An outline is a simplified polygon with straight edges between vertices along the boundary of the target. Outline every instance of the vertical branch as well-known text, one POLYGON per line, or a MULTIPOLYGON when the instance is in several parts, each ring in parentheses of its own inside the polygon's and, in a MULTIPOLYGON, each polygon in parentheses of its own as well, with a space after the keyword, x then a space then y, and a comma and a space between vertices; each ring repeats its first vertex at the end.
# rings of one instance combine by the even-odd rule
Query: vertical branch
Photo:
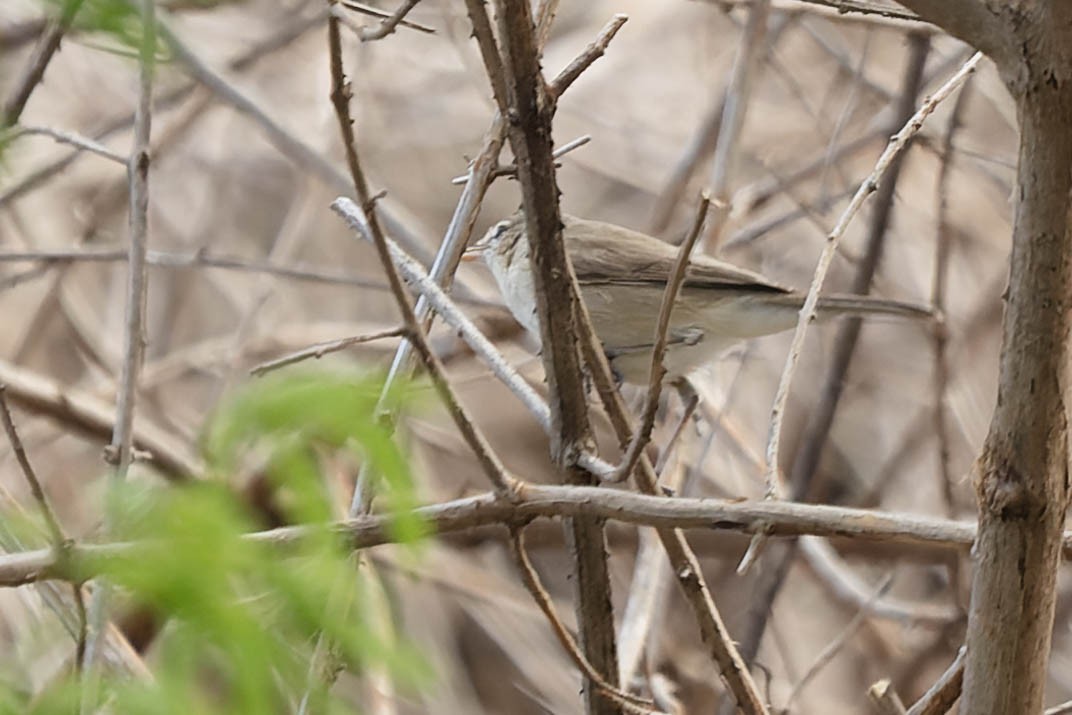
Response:
POLYGON ((1068 403, 1069 334, 1072 323, 1072 137, 1072 59, 1069 55, 1071 13, 1066 5, 1064 11, 1040 12, 1035 19, 1038 32, 1060 34, 1051 40, 1064 44, 1063 54, 1036 57, 1043 70, 1033 77, 1019 100, 1021 131, 1018 191, 995 413, 974 472, 980 520, 967 638, 967 660, 961 713, 1039 712, 1042 707, 1053 622, 1062 528, 1069 499, 1068 403))
POLYGON ((552 458, 562 468, 569 468, 591 442, 575 323, 574 295, 561 289, 571 270, 562 237, 562 226, 555 173, 551 127, 555 107, 540 70, 530 6, 527 0, 502 0, 498 5, 499 40, 501 47, 508 134, 517 162, 538 313, 540 319, 543 360, 548 382, 553 429, 552 458))
POLYGON ((117 474, 124 479, 132 459, 133 416, 135 407, 137 379, 143 361, 146 341, 144 326, 147 290, 148 177, 150 158, 152 83, 156 50, 156 24, 154 3, 148 0, 142 0, 141 21, 143 36, 139 50, 140 71, 139 78, 139 95, 134 124, 134 145, 128 166, 130 209, 129 221, 130 239, 126 304, 125 347, 117 401, 117 418, 112 440, 110 457, 117 466, 117 474))
MULTIPOLYGON (((572 271, 564 246, 553 155, 552 122, 555 109, 555 93, 546 84, 539 65, 537 34, 528 0, 502 0, 497 4, 498 45, 492 32, 484 5, 480 0, 467 0, 467 8, 501 116, 505 117, 507 134, 517 163, 529 247, 544 366, 548 384, 551 425, 551 457, 573 483, 588 483, 590 477, 576 466, 578 458, 592 447, 592 439, 582 376, 576 317, 578 298, 568 287, 572 271)), ((613 613, 605 537, 602 522, 588 518, 573 518, 565 524, 567 540, 575 565, 576 611, 582 649, 587 660, 607 683, 615 687, 618 672, 613 613)), ((599 695, 597 681, 585 678, 586 713, 619 713, 621 707, 599 695)))
MULTIPOLYGON (((111 443, 105 457, 116 467, 114 481, 125 480, 133 458, 133 427, 138 378, 144 358, 146 340, 144 323, 146 308, 148 272, 147 265, 150 149, 151 129, 152 85, 157 47, 157 28, 154 0, 140 0, 139 91, 134 120, 134 141, 128 165, 129 197, 129 224, 130 240, 127 271, 128 277, 125 318, 125 347, 117 398, 116 417, 111 443)), ((107 582, 100 582, 91 602, 88 633, 81 666, 84 674, 83 690, 81 696, 81 713, 91 712, 97 705, 99 682, 99 670, 96 663, 101 641, 105 636, 110 589, 107 582)))

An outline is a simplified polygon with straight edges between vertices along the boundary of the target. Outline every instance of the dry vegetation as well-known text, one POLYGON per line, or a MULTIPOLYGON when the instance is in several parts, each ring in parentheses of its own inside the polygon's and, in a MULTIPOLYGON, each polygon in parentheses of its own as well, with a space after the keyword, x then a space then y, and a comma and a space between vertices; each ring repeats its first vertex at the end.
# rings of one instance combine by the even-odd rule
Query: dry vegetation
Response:
MULTIPOLYGON (((655 498, 623 507, 662 527, 683 525, 719 611, 772 712, 855 713, 869 709, 868 686, 885 677, 904 703, 914 703, 952 663, 965 639, 972 565, 964 523, 976 520, 971 465, 983 446, 997 392, 1003 292, 1008 276, 1018 144, 1017 107, 986 58, 936 109, 843 234, 823 288, 936 304, 944 325, 877 321, 863 324, 853 350, 849 324, 821 324, 808 332, 788 401, 780 447, 781 493, 798 501, 893 512, 892 520, 764 505, 767 429, 792 334, 758 340, 719 361, 695 381, 703 400, 659 474, 682 497, 714 497, 725 518, 650 515, 655 498)), ((198 468, 198 432, 219 401, 258 365, 321 341, 395 331, 320 359, 386 369, 399 343, 401 319, 377 254, 328 208, 337 195, 355 195, 333 106, 324 2, 248 0, 200 10, 178 3, 161 15, 189 52, 158 68, 153 95, 182 94, 153 108, 149 179, 147 344, 137 389, 133 439, 154 458, 131 467, 135 479, 198 468)), ((805 289, 829 234, 894 132, 973 55, 974 49, 927 24, 780 1, 765 15, 763 2, 561 2, 541 59, 548 80, 580 54, 617 12, 630 17, 606 50, 561 97, 553 127, 557 146, 588 134, 592 141, 558 159, 562 211, 638 228, 678 242, 692 223, 701 187, 729 208, 709 222, 708 251, 805 289)), ((124 358, 129 186, 123 166, 108 159, 30 134, 7 146, 0 183, 0 371, 29 453, 67 535, 93 541, 100 532, 100 497, 124 358)), ((348 676, 339 684, 374 713, 579 712, 581 676, 520 577, 509 535, 493 515, 477 526, 461 521, 414 562, 383 546, 365 551, 383 582, 400 629, 425 652, 439 676, 424 692, 397 692, 381 678, 348 676)), ((428 266, 447 228, 462 189, 451 182, 479 152, 497 108, 464 2, 424 0, 407 17, 435 34, 403 26, 381 40, 361 42, 350 23, 374 29, 378 20, 352 12, 342 28, 342 55, 352 86, 357 151, 386 232, 428 266)), ((611 518, 605 532, 623 688, 682 712, 716 712, 728 693, 652 529, 611 518)), ((125 161, 134 139, 130 121, 138 96, 138 65, 98 32, 66 36, 18 122, 93 137, 125 161)), ((428 337, 460 402, 515 479, 561 485, 544 431, 451 329, 436 321, 428 337)), ((422 406, 399 427, 426 504, 488 492, 483 468, 426 381, 422 406)), ((502 308, 487 271, 466 263, 458 272, 451 295, 539 392, 547 393, 533 345, 502 308)), ((0 591, 4 647, 24 653, 22 673, 41 684, 72 645, 57 635, 46 650, 31 634, 56 619, 27 586, 0 591)), ((575 629, 571 557, 559 519, 537 519, 525 530, 527 553, 568 628, 575 629)), ((0 98, 9 98, 34 50, 42 7, 28 0, 4 0, 0 13, 0 98)), ((1072 595, 1061 579, 1045 703, 1072 699, 1072 642, 1064 626, 1072 595)), ((520 204, 519 181, 500 177, 481 204, 474 236, 520 204)), ((0 460, 4 499, 34 508, 14 455, 5 445, 0 460)), ((613 429, 598 407, 590 413, 606 461, 619 460, 613 429)), ((681 405, 675 394, 665 399, 653 443, 665 446, 681 405)), ((332 473, 343 518, 357 473, 332 473)), ((529 514, 568 513, 567 498, 560 505, 529 514)), ((581 496, 574 517, 600 498, 581 496)))

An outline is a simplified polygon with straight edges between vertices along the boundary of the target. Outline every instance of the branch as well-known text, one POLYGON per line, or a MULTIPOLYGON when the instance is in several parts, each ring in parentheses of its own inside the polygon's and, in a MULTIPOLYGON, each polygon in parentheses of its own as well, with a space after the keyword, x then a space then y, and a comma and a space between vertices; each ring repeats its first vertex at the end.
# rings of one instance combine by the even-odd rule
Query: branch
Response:
MULTIPOLYGON (((552 428, 549 405, 506 360, 496 348, 412 257, 394 242, 387 240, 391 258, 404 280, 417 290, 426 302, 429 309, 433 309, 452 327, 494 374, 522 403, 549 437, 552 428)), ((608 478, 615 471, 614 467, 596 456, 591 452, 585 452, 578 457, 578 464, 599 479, 608 478)))
POLYGON ((404 328, 400 327, 373 333, 355 336, 319 343, 257 365, 248 371, 250 375, 258 377, 273 371, 311 358, 319 359, 328 354, 340 351, 353 346, 377 340, 394 337, 408 337, 408 331, 404 328))
MULTIPOLYGON (((7 394, 11 401, 26 410, 46 416, 77 432, 99 440, 108 440, 114 429, 115 407, 92 394, 68 387, 24 368, 0 360, 0 383, 5 384, 7 394)), ((203 471, 202 465, 196 456, 170 433, 143 417, 133 429, 133 444, 168 480, 183 481, 193 479, 203 471)))
POLYGON ((541 583, 524 546, 523 528, 511 528, 510 541, 514 558, 526 588, 551 625, 556 637, 571 659, 586 677, 594 684, 601 694, 623 708, 632 712, 654 713, 652 703, 623 692, 605 681, 580 651, 576 642, 556 612, 551 598, 541 583))
POLYGON ((0 135, 2 141, 13 140, 23 136, 37 135, 50 137, 58 143, 71 145, 90 152, 121 165, 126 166, 129 158, 109 149, 93 139, 79 135, 75 133, 44 126, 29 126, 19 125, 13 127, 11 132, 6 136, 0 135))
POLYGON ((128 162, 129 190, 129 220, 130 242, 127 266, 128 276, 124 343, 125 347, 117 399, 117 416, 108 458, 117 468, 117 476, 123 480, 133 459, 133 425, 138 376, 142 366, 146 344, 145 319, 148 275, 146 259, 148 240, 150 142, 152 107, 152 83, 157 49, 155 7, 150 0, 142 0, 141 28, 144 35, 139 47, 140 70, 139 77, 139 98, 134 120, 134 146, 128 162))
POLYGON ((784 414, 793 378, 808 327, 815 320, 818 298, 840 239, 866 199, 877 190, 880 181, 895 158, 922 127, 923 123, 939 104, 961 85, 974 70, 982 58, 977 53, 936 92, 925 101, 909 121, 890 141, 887 147, 877 161, 872 173, 864 180, 829 235, 816 267, 814 276, 798 321, 777 390, 772 412, 766 454, 768 492, 773 493, 777 490, 777 467, 784 414))
MULTIPOLYGON (((962 554, 969 551, 978 532, 976 523, 902 513, 763 500, 749 501, 653 496, 596 487, 525 484, 513 502, 491 492, 414 509, 406 515, 424 522, 432 533, 440 536, 484 527, 520 525, 539 518, 587 517, 661 529, 690 529, 750 534, 761 528, 774 537, 818 536, 839 537, 926 547, 962 554)), ((137 543, 72 544, 68 568, 59 562, 52 548, 0 555, 0 586, 12 587, 49 579, 90 578, 100 571, 99 559, 127 557, 139 548, 137 543)), ((248 534, 246 538, 278 549, 324 533, 325 528, 345 539, 350 549, 361 550, 397 542, 398 535, 390 527, 398 520, 398 514, 373 514, 324 525, 291 526, 248 534)), ((1063 534, 1062 555, 1072 561, 1072 530, 1063 534)))
POLYGON ((435 32, 432 28, 404 20, 410 11, 418 4, 419 0, 404 0, 393 14, 384 13, 376 8, 348 0, 343 0, 342 5, 348 9, 378 16, 383 19, 375 29, 361 28, 357 34, 363 42, 381 39, 393 33, 399 25, 412 29, 431 34, 435 32))
POLYGON ((961 646, 952 664, 915 704, 907 710, 907 715, 943 715, 951 709, 961 694, 966 654, 966 648, 961 646))
POLYGON ((655 330, 648 386, 641 411, 641 420, 626 450, 621 465, 612 477, 611 481, 621 481, 628 478, 636 467, 641 453, 647 446, 650 440, 662 387, 667 371, 663 362, 668 343, 668 333, 672 312, 683 284, 693 248, 701 235, 711 202, 710 197, 705 193, 702 197, 691 230, 679 248, 677 258, 666 283, 655 330))
MULTIPOLYGON (((485 474, 499 492, 509 495, 513 493, 518 486, 516 481, 507 471, 482 434, 476 427, 445 376, 443 367, 428 343, 426 334, 416 318, 398 272, 392 261, 386 239, 378 225, 373 223, 354 202, 345 198, 338 198, 331 207, 343 217, 351 228, 357 231, 376 246, 391 288, 403 317, 410 340, 420 356, 440 397, 462 435, 474 453, 485 474)), ((353 135, 344 127, 350 127, 347 111, 342 122, 344 135, 349 134, 350 142, 348 152, 356 177, 360 177, 360 169, 352 143, 353 135)), ((360 179, 356 178, 355 185, 360 185, 360 179)), ((372 202, 368 196, 370 207, 372 202)))
MULTIPOLYGON (((530 265, 519 270, 531 270, 551 418, 550 457, 570 483, 592 483, 591 476, 577 466, 581 454, 595 450, 582 375, 576 316, 578 297, 572 290, 560 290, 563 278, 574 275, 563 240, 552 136, 555 99, 540 70, 537 32, 528 0, 500 0, 496 5, 499 47, 495 46, 483 4, 472 0, 467 5, 488 74, 518 168, 530 265)), ((615 687, 618 673, 611 589, 604 530, 599 520, 570 519, 565 526, 574 568, 575 608, 583 653, 604 681, 615 687)), ((598 681, 586 679, 584 690, 585 713, 611 715, 621 710, 599 695, 598 681)))
POLYGON ((66 0, 59 18, 49 23, 22 75, 14 84, 14 89, 0 111, 0 128, 13 125, 18 121, 35 88, 39 85, 50 62, 59 47, 61 41, 73 22, 84 0, 66 0))

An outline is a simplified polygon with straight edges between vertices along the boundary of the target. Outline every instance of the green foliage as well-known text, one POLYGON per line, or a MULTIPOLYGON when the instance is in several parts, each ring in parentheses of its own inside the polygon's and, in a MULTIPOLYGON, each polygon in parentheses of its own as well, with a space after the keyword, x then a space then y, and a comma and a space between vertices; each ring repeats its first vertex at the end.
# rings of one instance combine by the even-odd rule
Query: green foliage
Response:
MULTIPOLYGON (((391 437, 391 430, 375 415, 383 381, 356 374, 295 371, 281 373, 259 380, 237 395, 214 419, 204 441, 204 452, 211 469, 224 474, 235 471, 238 459, 256 452, 262 456, 275 483, 291 497, 294 521, 305 523, 331 520, 332 506, 320 484, 322 472, 318 457, 325 453, 348 456, 371 465, 379 502, 398 515, 392 522, 392 537, 409 544, 424 534, 424 526, 408 513, 416 504, 406 460, 391 437)), ((398 387, 385 395, 385 406, 395 412, 403 407, 404 390, 398 387)))
MULTIPOLYGON (((334 512, 322 477, 324 461, 367 459, 383 477, 380 483, 393 506, 413 504, 414 497, 405 459, 374 415, 381 381, 353 375, 299 373, 256 382, 236 395, 212 420, 203 442, 211 478, 181 487, 116 486, 110 494, 109 505, 115 538, 138 544, 121 557, 110 556, 93 566, 123 593, 168 621, 150 655, 154 681, 110 680, 104 684, 114 712, 160 715, 175 713, 288 713, 309 684, 310 663, 317 638, 323 633, 341 664, 358 671, 370 667, 385 669, 403 686, 417 687, 429 677, 424 661, 376 617, 387 612, 379 582, 359 568, 338 533, 312 527, 306 537, 281 547, 244 536, 256 530, 254 514, 234 495, 225 478, 254 459, 271 475, 276 488, 286 493, 284 515, 292 524, 323 524, 334 512)), ((26 713, 69 713, 77 693, 60 687, 26 713)), ((423 529, 409 517, 395 524, 395 535, 412 541, 423 529)), ((351 712, 322 691, 314 693, 325 712, 351 712)), ((400 393, 388 397, 394 407, 401 407, 400 393)))
POLYGON ((138 0, 43 0, 44 4, 51 8, 55 17, 70 18, 73 30, 78 34, 98 34, 109 38, 110 44, 101 47, 107 51, 136 57, 147 51, 158 61, 169 59, 163 53, 167 48, 156 41, 156 32, 146 33, 142 25, 138 0))

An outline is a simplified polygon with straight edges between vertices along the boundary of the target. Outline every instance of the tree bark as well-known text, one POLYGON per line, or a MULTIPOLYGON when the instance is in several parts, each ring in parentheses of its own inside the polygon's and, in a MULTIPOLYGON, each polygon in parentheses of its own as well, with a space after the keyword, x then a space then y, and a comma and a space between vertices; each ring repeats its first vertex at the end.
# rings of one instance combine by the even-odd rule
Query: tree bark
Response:
POLYGON ((1072 234, 1069 230, 1069 193, 1072 188, 1072 85, 1069 78, 1051 84, 1041 77, 1020 99, 1021 134, 1019 184, 997 403, 990 430, 976 468, 976 488, 980 511, 980 529, 974 552, 977 559, 969 616, 968 657, 962 713, 1028 713, 1041 711, 1054 613, 1056 572, 1060 557, 1061 536, 1069 494, 1066 396, 1072 277, 1072 234))
POLYGON ((981 520, 974 550, 976 559, 967 635, 967 656, 961 712, 967 715, 1036 713, 1042 709, 1053 623, 1061 534, 1069 497, 1067 387, 1072 301, 1072 36, 1072 4, 1066 0, 901 0, 902 4, 990 55, 1018 106, 1020 133, 1018 184, 996 409, 974 475, 981 520))

